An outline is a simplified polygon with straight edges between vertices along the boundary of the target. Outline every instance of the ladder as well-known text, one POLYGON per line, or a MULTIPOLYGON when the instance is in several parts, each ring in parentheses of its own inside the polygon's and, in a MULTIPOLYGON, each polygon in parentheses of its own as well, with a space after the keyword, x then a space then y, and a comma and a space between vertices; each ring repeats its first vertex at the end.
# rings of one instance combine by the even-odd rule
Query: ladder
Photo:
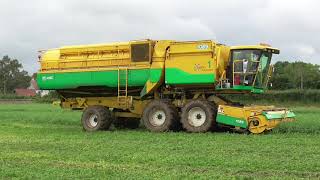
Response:
POLYGON ((118 99, 118 104, 120 107, 127 108, 128 106, 128 68, 126 67, 118 67, 118 99))

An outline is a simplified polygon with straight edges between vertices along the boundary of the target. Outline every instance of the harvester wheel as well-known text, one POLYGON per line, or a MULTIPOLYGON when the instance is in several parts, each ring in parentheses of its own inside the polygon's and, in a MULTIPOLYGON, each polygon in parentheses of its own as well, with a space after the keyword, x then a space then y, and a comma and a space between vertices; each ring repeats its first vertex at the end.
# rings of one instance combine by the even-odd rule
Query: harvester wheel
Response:
POLYGON ((116 117, 113 123, 115 128, 120 129, 137 129, 140 125, 140 119, 138 118, 132 118, 120 117, 116 117))
POLYGON ((177 110, 176 109, 169 101, 161 100, 152 100, 146 107, 143 113, 142 119, 145 127, 150 131, 155 132, 163 132, 171 130, 173 130, 177 124, 178 114, 177 110))
POLYGON ((216 112, 217 112, 215 106, 210 102, 203 100, 193 100, 188 103, 182 108, 181 121, 182 124, 184 129, 185 129, 189 132, 206 132, 210 130, 215 126, 216 112))
POLYGON ((106 108, 103 106, 89 106, 83 111, 81 122, 82 120, 83 129, 86 131, 93 132, 91 131, 105 130, 109 128, 112 122, 112 116, 110 110, 106 108))

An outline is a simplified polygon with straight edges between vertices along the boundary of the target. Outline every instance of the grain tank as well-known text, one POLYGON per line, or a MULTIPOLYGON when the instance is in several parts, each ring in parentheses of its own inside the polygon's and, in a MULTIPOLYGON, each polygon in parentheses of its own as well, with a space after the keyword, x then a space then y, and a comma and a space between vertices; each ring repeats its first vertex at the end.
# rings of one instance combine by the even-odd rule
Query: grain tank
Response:
POLYGON ((261 133, 272 129, 281 122, 293 120, 294 115, 291 111, 270 106, 248 106, 236 105, 220 95, 231 93, 240 94, 263 93, 267 87, 272 71, 271 60, 272 54, 278 54, 279 50, 266 45, 242 46, 228 46, 209 40, 195 41, 146 40, 116 43, 76 46, 67 46, 41 52, 40 59, 41 68, 36 79, 41 89, 56 90, 61 96, 60 106, 64 108, 83 109, 82 123, 85 130, 90 131, 108 129, 113 122, 117 126, 124 126, 137 127, 142 119, 144 126, 151 131, 163 132, 182 128, 190 132, 205 132, 222 126, 241 131, 249 131, 253 133, 261 133))

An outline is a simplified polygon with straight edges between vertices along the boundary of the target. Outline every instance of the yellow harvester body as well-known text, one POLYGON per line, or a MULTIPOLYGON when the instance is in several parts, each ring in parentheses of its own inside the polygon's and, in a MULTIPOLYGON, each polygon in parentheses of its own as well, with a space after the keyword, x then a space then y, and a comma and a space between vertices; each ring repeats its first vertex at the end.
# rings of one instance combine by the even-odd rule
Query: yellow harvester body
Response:
MULTIPOLYGON (((74 46, 67 46, 42 52, 40 59, 41 67, 37 77, 38 84, 41 89, 56 90, 61 96, 61 106, 66 108, 83 109, 95 106, 100 106, 111 110, 116 117, 139 118, 149 119, 143 116, 145 110, 152 101, 157 101, 175 107, 178 116, 178 111, 182 111, 187 104, 195 100, 210 104, 202 107, 212 106, 215 115, 213 125, 220 124, 240 129, 247 129, 254 133, 259 133, 272 128, 282 120, 294 117, 293 113, 284 109, 279 110, 268 106, 262 107, 235 107, 225 100, 220 98, 220 94, 231 93, 236 93, 240 95, 244 93, 263 93, 267 86, 272 67, 270 63, 272 54, 279 53, 279 50, 266 45, 244 46, 226 46, 210 40, 193 41, 151 40, 144 40, 116 43, 74 46), (266 116, 271 111, 278 112, 277 116, 266 116), (259 130, 253 130, 249 127, 265 127, 259 130)), ((194 114, 196 122, 197 118, 206 123, 206 118, 199 118, 205 116, 206 110, 199 109, 194 114)), ((166 115, 163 109, 158 111, 158 116, 149 117, 150 122, 166 115)), ((194 132, 204 132, 203 126, 191 122, 194 126, 194 132)), ((183 126, 189 131, 193 132, 187 124, 183 126)), ((153 124, 156 129, 158 126, 153 124)))

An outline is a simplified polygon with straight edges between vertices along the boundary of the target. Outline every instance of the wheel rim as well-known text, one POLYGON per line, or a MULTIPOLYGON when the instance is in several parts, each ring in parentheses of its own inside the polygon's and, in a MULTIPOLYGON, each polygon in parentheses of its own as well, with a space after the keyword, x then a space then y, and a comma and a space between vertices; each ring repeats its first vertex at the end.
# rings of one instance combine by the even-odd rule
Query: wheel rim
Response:
POLYGON ((195 127, 199 127, 203 125, 205 123, 206 119, 206 114, 204 110, 202 108, 198 107, 193 107, 195 108, 191 108, 188 113, 188 120, 189 124, 195 127))
POLYGON ((154 111, 154 112, 150 114, 150 123, 154 126, 159 126, 163 125, 166 119, 166 116, 164 111, 162 110, 158 110, 154 111))
POLYGON ((96 114, 92 114, 89 118, 88 122, 89 126, 93 128, 97 126, 98 124, 98 116, 96 114))

